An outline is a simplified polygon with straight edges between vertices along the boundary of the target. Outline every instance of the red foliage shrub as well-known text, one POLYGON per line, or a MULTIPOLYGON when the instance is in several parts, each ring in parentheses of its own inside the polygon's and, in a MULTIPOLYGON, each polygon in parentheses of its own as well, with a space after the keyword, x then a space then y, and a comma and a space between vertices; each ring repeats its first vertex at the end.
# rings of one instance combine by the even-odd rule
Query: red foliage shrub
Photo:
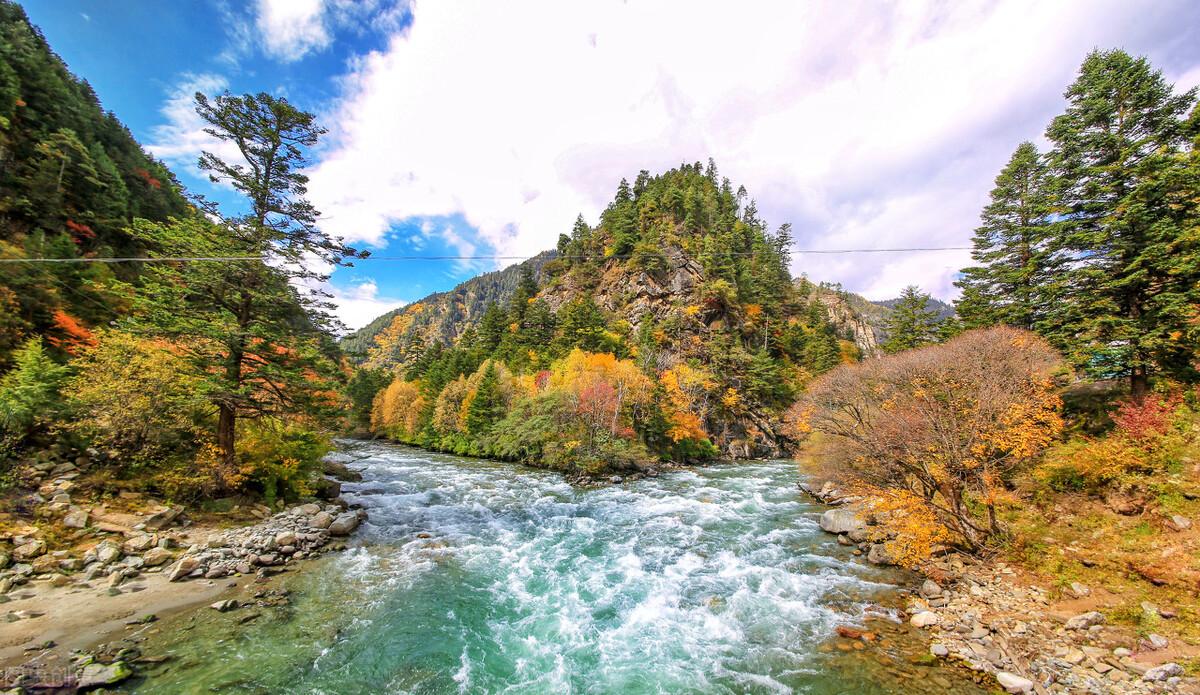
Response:
POLYGON ((1132 398, 1119 401, 1116 411, 1110 415, 1118 429, 1134 441, 1142 442, 1166 434, 1170 428, 1174 413, 1184 400, 1178 391, 1165 395, 1151 395, 1139 402, 1132 398))

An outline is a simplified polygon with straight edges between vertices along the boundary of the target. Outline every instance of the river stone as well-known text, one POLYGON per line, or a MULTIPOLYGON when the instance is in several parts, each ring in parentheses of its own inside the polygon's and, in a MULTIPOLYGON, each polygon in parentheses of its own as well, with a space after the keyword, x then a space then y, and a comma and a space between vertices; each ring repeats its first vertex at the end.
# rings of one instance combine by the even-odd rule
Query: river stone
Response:
POLYGON ((324 511, 320 511, 312 516, 309 522, 310 527, 320 529, 325 529, 329 527, 333 521, 332 515, 324 511))
POLYGON ((133 669, 123 661, 117 661, 108 665, 93 663, 84 666, 77 679, 76 687, 80 690, 92 689, 107 685, 112 685, 124 680, 133 675, 133 669))
POLYGON ((40 556, 46 552, 46 543, 41 540, 34 540, 17 547, 13 550, 13 557, 19 562, 28 560, 40 556))
POLYGON ((860 519, 854 509, 843 508, 825 510, 820 519, 819 524, 825 532, 839 534, 863 529, 866 525, 864 521, 860 519))
POLYGON ((1031 692, 1034 687, 1034 683, 1030 680, 1009 672, 1003 671, 999 671, 996 675, 998 681, 1002 688, 1008 693, 1018 694, 1031 692))
POLYGON ((910 617, 910 623, 916 627, 921 628, 939 624, 940 622, 940 616, 930 611, 921 611, 910 617))
POLYGON ((943 590, 937 583, 930 579, 926 579, 922 584, 919 590, 920 595, 925 598, 932 598, 941 596, 943 590))
POLYGON ((176 563, 169 573, 168 578, 169 581, 176 581, 185 577, 195 570, 199 567, 199 560, 193 556, 184 556, 176 563))
POLYGON ((141 553, 154 546, 155 542, 154 536, 142 533, 131 538, 125 541, 122 548, 125 553, 134 554, 141 553))
POLYGON ((297 537, 295 533, 291 531, 285 531, 277 534, 274 538, 274 540, 277 546, 294 546, 297 541, 297 537))
POLYGON ((351 512, 341 514, 329 525, 328 529, 330 534, 336 536, 346 536, 353 532, 359 525, 360 519, 356 513, 351 512))
POLYGON ((116 561, 121 557, 121 550, 116 544, 109 540, 105 540, 98 545, 95 550, 96 560, 102 564, 106 565, 116 561))
POLYGON ((930 651, 933 656, 941 658, 949 655, 949 650, 947 646, 939 643, 936 643, 931 646, 930 651))
POLYGON ((871 544, 867 557, 868 562, 879 565, 890 565, 895 564, 895 560, 884 544, 881 543, 871 544))
POLYGON ((1073 617, 1068 620, 1065 625, 1066 629, 1071 630, 1086 630, 1093 626, 1102 624, 1106 621, 1105 617, 1102 613, 1095 611, 1091 611, 1073 617))
POLYGON ((303 516, 313 516, 321 511, 321 506, 314 503, 310 503, 306 504, 300 505, 296 508, 303 516))
POLYGON ((1166 648, 1168 645, 1168 640, 1159 634, 1151 633, 1143 640, 1143 644, 1148 650, 1155 651, 1166 648))
POLYGON ((86 528, 88 524, 88 512, 84 510, 76 510, 67 513, 64 517, 62 522, 65 527, 79 529, 86 528))
POLYGON ((142 558, 145 565, 149 567, 157 567, 170 561, 172 554, 167 550, 158 547, 154 547, 146 551, 142 558))
POLYGON ((1173 677, 1182 675, 1183 671, 1182 667, 1176 663, 1170 662, 1147 670, 1143 676, 1143 680, 1154 682, 1161 682, 1173 677))
POLYGON ((220 612, 227 612, 235 609, 239 607, 238 601, 234 599, 228 599, 214 602, 210 607, 220 612))

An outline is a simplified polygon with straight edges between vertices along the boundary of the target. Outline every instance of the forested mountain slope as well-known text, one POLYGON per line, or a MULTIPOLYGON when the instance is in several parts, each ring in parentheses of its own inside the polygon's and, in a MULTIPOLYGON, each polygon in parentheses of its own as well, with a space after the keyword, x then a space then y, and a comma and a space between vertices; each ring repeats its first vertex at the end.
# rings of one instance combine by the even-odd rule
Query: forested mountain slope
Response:
MULTIPOLYGON (((376 429, 399 439, 452 450, 534 460, 533 447, 521 447, 516 457, 497 450, 492 441, 504 426, 490 427, 527 394, 536 399, 562 369, 577 369, 592 356, 610 355, 618 372, 627 366, 646 380, 644 402, 633 404, 618 397, 606 425, 607 438, 637 443, 644 457, 684 460, 707 450, 734 458, 775 455, 785 448, 777 417, 811 376, 872 351, 877 343, 871 324, 853 308, 846 294, 792 280, 788 271, 790 231, 786 225, 771 233, 745 192, 718 177, 713 163, 684 165, 654 177, 642 171, 631 184, 623 180, 595 228, 579 218, 570 234, 562 234, 555 252, 466 283, 453 290, 416 303, 380 320, 349 340, 365 343, 374 331, 364 364, 399 375, 392 386, 409 395, 377 402, 376 429), (461 378, 475 379, 458 387, 460 398, 477 392, 486 368, 500 369, 514 380, 512 390, 475 433, 464 427, 468 417, 434 419, 441 391, 461 378)), ((616 467, 598 447, 568 466, 600 469, 616 467)), ((562 388, 575 377, 564 374, 562 388)))
MULTIPOLYGON (((112 256, 139 256, 143 246, 125 231, 135 217, 159 221, 186 214, 190 208, 173 174, 144 151, 114 114, 105 111, 87 82, 73 76, 17 4, 0 0, 0 258, 112 256)), ((78 335, 80 326, 104 324, 128 310, 128 305, 111 291, 113 279, 130 279, 139 271, 135 265, 89 264, 47 265, 5 264, 0 267, 0 367, 7 363, 12 350, 29 335, 44 334, 53 346, 67 345, 78 335)))

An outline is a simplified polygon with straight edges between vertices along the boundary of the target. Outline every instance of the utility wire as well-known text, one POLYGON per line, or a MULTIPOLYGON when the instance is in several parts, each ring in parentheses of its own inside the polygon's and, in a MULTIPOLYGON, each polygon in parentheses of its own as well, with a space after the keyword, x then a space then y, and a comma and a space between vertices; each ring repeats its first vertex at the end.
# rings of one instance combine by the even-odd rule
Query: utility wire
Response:
MULTIPOLYGON (((43 257, 27 258, 0 258, 0 263, 48 263, 52 264, 89 263, 99 263, 110 264, 132 262, 146 263, 179 262, 249 262, 270 260, 265 256, 194 256, 190 257, 100 257, 54 258, 43 257)), ((397 256, 372 256, 351 259, 355 261, 434 261, 493 260, 525 260, 532 257, 516 255, 401 255, 397 256)), ((952 251, 970 250, 974 247, 954 246, 948 247, 861 248, 857 249, 792 249, 791 254, 837 254, 952 251)), ((605 255, 558 255, 554 258, 573 260, 633 259, 633 254, 605 255)), ((726 252, 715 255, 744 257, 757 255, 759 252, 726 252)))

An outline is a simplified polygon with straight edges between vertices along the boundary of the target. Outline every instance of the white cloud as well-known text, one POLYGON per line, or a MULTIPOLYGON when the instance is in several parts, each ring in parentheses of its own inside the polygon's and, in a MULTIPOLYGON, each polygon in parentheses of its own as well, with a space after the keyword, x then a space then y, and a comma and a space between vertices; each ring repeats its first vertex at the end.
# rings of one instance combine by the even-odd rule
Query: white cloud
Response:
POLYGON ((326 25, 326 3, 322 0, 258 0, 256 8, 256 26, 263 42, 262 47, 266 54, 285 63, 300 59, 310 52, 325 49, 332 40, 332 35, 326 25))
POLYGON ((335 305, 335 312, 348 329, 355 330, 364 326, 375 318, 396 308, 406 305, 407 301, 399 299, 379 296, 377 284, 371 279, 343 289, 327 288, 333 296, 328 300, 335 305))
POLYGON ((211 96, 223 91, 229 85, 223 76, 212 74, 187 74, 182 77, 182 81, 169 95, 160 111, 166 122, 152 130, 152 143, 146 147, 154 156, 170 164, 198 173, 197 162, 201 151, 207 150, 216 154, 226 161, 241 161, 241 155, 233 144, 216 139, 204 132, 206 124, 195 111, 194 95, 198 92, 211 96))
MULTIPOLYGON (((1148 54, 1170 74, 1194 78, 1200 62, 1200 10, 1184 1, 1134 4, 1116 0, 1056 4, 1026 0, 1002 4, 944 3, 688 3, 686 12, 674 3, 426 3, 415 8, 413 24, 381 51, 362 56, 343 79, 343 98, 322 115, 333 140, 312 172, 310 192, 330 231, 356 241, 379 245, 392 222, 411 217, 461 214, 498 253, 531 255, 552 245, 580 211, 594 221, 621 177, 713 156, 731 179, 748 187, 768 221, 794 223, 798 247, 822 248, 963 245, 968 239, 993 178, 1020 140, 1036 139, 1062 104, 1061 95, 1088 50, 1116 46, 1148 54)), ((881 298, 913 281, 945 298, 964 254, 799 256, 795 269, 881 298)))

